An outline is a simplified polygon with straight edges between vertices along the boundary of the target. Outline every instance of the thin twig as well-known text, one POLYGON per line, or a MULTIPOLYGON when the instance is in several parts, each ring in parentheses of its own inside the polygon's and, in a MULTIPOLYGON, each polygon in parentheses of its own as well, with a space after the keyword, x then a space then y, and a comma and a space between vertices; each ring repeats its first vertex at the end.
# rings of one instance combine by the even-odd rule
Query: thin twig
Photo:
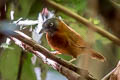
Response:
POLYGON ((116 76, 119 76, 120 62, 120 61, 119 61, 116 67, 106 75, 105 75, 101 80, 115 80, 113 79, 118 80, 114 78, 120 78, 116 76), (110 79, 110 78, 111 78, 112 79, 110 79))
POLYGON ((86 19, 82 17, 74 12, 73 12, 70 10, 59 4, 54 2, 55 1, 49 0, 45 0, 45 2, 54 8, 59 10, 67 15, 70 15, 68 16, 72 17, 87 27, 91 28, 93 30, 98 33, 107 38, 115 43, 120 46, 120 39, 112 34, 106 31, 98 26, 95 25, 91 23, 86 19))
POLYGON ((19 62, 19 66, 18 71, 17 80, 21 80, 21 75, 23 67, 24 59, 24 51, 22 50, 19 62))
POLYGON ((101 80, 109 80, 110 76, 115 70, 117 68, 114 69, 102 78, 101 80))

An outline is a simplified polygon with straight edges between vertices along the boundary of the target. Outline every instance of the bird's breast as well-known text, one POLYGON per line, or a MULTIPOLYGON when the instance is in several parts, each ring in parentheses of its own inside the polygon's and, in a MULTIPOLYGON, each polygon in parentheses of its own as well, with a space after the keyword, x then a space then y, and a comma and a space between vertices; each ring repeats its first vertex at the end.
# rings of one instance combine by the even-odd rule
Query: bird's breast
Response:
POLYGON ((46 37, 49 45, 54 49, 62 53, 68 53, 67 49, 68 47, 68 42, 65 37, 64 35, 59 34, 55 34, 52 36, 51 36, 47 34, 46 33, 46 37))

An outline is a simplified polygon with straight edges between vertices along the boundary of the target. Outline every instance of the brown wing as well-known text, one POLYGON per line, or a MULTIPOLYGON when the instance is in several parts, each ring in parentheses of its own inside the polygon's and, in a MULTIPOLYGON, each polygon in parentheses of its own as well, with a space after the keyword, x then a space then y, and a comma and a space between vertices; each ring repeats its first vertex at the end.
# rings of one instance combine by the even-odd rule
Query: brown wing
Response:
POLYGON ((86 47, 87 44, 86 43, 78 33, 73 30, 73 29, 68 26, 61 20, 60 21, 60 25, 58 26, 62 26, 58 28, 61 28, 58 30, 64 30, 64 34, 65 34, 67 39, 69 40, 66 40, 70 42, 68 43, 72 46, 75 45, 73 46, 80 47, 86 47))
POLYGON ((73 45, 80 48, 84 48, 88 46, 87 45, 86 43, 79 34, 75 32, 72 28, 68 27, 69 31, 68 29, 69 32, 66 32, 70 34, 67 34, 69 40, 69 44, 73 45))

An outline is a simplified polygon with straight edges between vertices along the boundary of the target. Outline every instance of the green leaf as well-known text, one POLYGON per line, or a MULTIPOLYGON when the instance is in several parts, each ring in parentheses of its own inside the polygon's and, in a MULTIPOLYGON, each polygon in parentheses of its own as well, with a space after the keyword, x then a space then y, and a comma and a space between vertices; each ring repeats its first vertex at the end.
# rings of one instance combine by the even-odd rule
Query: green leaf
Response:
POLYGON ((21 9, 16 9, 15 11, 15 15, 17 19, 21 17, 25 17, 23 18, 27 17, 30 11, 33 4, 34 4, 35 0, 19 0, 20 8, 21 9))
POLYGON ((99 24, 101 22, 99 20, 95 19, 94 19, 93 23, 95 24, 99 24))
POLYGON ((31 53, 27 53, 25 59, 23 63, 22 74, 21 75, 21 79, 19 80, 36 80, 36 76, 34 71, 34 67, 31 61, 32 54, 31 53))
POLYGON ((0 69, 2 80, 16 80, 18 71, 19 60, 20 56, 21 50, 19 47, 14 44, 12 44, 8 47, 12 47, 15 49, 11 49, 7 48, 3 51, 1 56, 0 57, 0 69))
POLYGON ((9 44, 3 43, 2 43, 0 47, 5 48, 14 49, 14 48, 9 46, 9 44))

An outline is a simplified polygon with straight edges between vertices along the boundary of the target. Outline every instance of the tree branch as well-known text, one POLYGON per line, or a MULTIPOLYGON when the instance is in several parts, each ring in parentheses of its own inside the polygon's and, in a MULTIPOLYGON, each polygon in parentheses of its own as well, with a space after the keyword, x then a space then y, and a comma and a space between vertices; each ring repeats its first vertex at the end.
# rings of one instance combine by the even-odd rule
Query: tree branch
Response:
POLYGON ((28 49, 26 50, 33 52, 33 54, 34 54, 38 57, 40 58, 41 57, 39 53, 35 52, 37 51, 41 52, 41 55, 42 53, 45 57, 54 61, 57 63, 57 67, 59 68, 56 68, 57 70, 58 71, 65 75, 68 79, 73 80, 80 80, 78 79, 85 80, 83 79, 87 80, 85 79, 90 80, 97 80, 95 79, 89 74, 87 70, 81 69, 74 65, 70 63, 69 63, 66 61, 51 54, 50 51, 49 51, 45 48, 40 45, 34 41, 29 37, 23 33, 19 31, 15 32, 14 31, 14 35, 10 35, 13 37, 19 40, 27 45, 31 47, 31 49, 27 48, 24 49, 28 49), (74 79, 71 79, 72 76, 74 79))
POLYGON ((110 76, 115 70, 117 68, 114 69, 111 71, 100 80, 109 80, 110 76))
POLYGON ((33 50, 33 48, 26 44, 23 43, 21 44, 28 47, 24 47, 24 49, 30 52, 31 52, 39 58, 45 63, 46 63, 51 66, 59 72, 66 76, 69 80, 77 80, 81 79, 86 80, 78 74, 73 71, 72 71, 69 69, 55 62, 51 62, 49 59, 45 58, 44 58, 39 54, 42 54, 37 51, 33 50), (69 75, 69 73, 70 73, 70 74, 69 75))
POLYGON ((51 63, 48 59, 44 60, 39 54, 39 53, 31 49, 26 48, 26 50, 31 52, 37 56, 37 57, 41 58, 44 63, 46 63, 51 66, 59 72, 65 76, 70 80, 87 80, 83 77, 85 76, 81 76, 77 73, 61 65, 57 63, 55 64, 51 64, 51 63))
POLYGON ((72 11, 68 9, 61 5, 54 2, 50 0, 45 0, 45 2, 54 8, 59 10, 68 15, 71 17, 72 17, 87 27, 91 28, 92 29, 103 36, 107 38, 115 43, 120 46, 120 39, 112 34, 97 26, 91 23, 86 19, 82 17, 74 12, 70 12, 72 11))
POLYGON ((101 79, 102 80, 119 80, 120 78, 120 61, 119 61, 116 67, 110 72, 101 79))

